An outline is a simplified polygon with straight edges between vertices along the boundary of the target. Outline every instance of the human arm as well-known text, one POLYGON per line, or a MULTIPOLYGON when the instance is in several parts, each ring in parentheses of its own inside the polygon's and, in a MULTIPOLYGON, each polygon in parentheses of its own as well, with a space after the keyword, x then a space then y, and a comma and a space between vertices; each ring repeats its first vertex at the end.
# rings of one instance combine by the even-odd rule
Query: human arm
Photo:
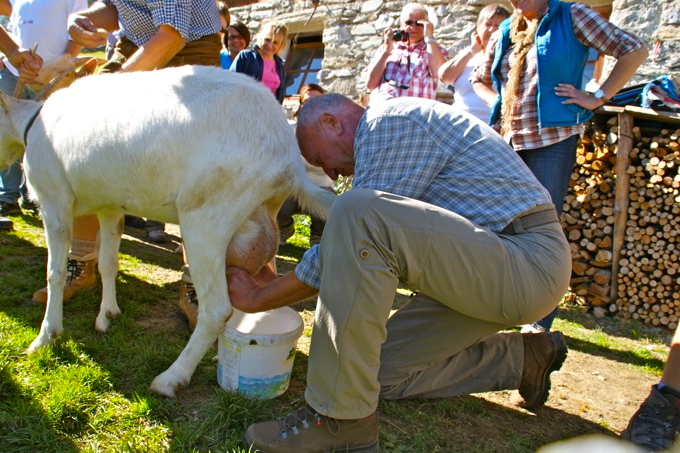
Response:
MULTIPOLYGON (((635 73, 642 62, 646 59, 648 52, 644 42, 636 36, 612 24, 586 5, 580 4, 573 4, 570 9, 572 17, 572 26, 576 37, 584 46, 592 48, 603 54, 613 56, 617 61, 607 78, 601 83, 601 88, 605 95, 605 99, 609 99, 616 94, 635 73)), ((595 98, 593 95, 568 84, 560 84, 554 89, 557 95, 567 97, 563 104, 575 104, 591 110, 600 107, 605 101, 595 98)))
POLYGON ((12 6, 10 0, 0 0, 0 15, 9 16, 11 15, 12 10, 12 6))
POLYGON ((443 83, 448 84, 452 84, 456 82, 465 69, 468 63, 476 54, 482 50, 481 40, 476 31, 473 31, 471 38, 471 44, 456 54, 454 58, 442 64, 439 69, 438 74, 439 80, 443 83))
POLYGON ((393 29, 389 28, 384 31, 384 41, 369 65, 367 69, 368 78, 367 81, 367 88, 370 90, 376 90, 381 84, 387 60, 393 48, 394 41, 392 37, 393 33, 393 29))
POLYGON ((69 34, 75 43, 87 48, 94 48, 105 44, 107 37, 102 34, 98 33, 98 28, 110 31, 118 30, 118 11, 114 6, 106 4, 102 2, 95 2, 87 9, 70 15, 67 26, 69 34))
POLYGON ((241 268, 229 267, 227 273, 229 296, 233 307, 248 313, 254 313, 290 305, 309 299, 317 294, 318 290, 308 286, 300 281, 294 271, 289 272, 279 277, 269 278, 272 276, 258 274, 254 277, 241 268))
POLYGON ((422 20, 420 22, 424 27, 425 40, 427 45, 428 59, 430 74, 434 79, 438 78, 439 70, 441 66, 445 63, 446 59, 440 47, 434 38, 434 25, 430 22, 422 20))
POLYGON ((483 60, 479 66, 470 74, 470 82, 475 92, 488 106, 492 106, 498 97, 498 95, 494 89, 491 74, 491 70, 495 55, 497 43, 501 33, 497 32, 492 35, 486 48, 483 60))
POLYGON ((20 80, 25 83, 31 83, 42 66, 43 62, 41 57, 31 50, 23 49, 19 46, 5 30, 4 28, 0 27, 0 51, 2 51, 13 66, 19 70, 20 74, 20 80))
MULTIPOLYGON (((647 49, 643 46, 634 51, 624 55, 618 59, 607 78, 602 84, 600 89, 605 93, 605 100, 613 97, 626 83, 635 73, 637 69, 647 57, 648 53, 647 49)), ((593 110, 603 105, 606 101, 597 98, 591 93, 578 89, 572 85, 568 84, 559 84, 555 89, 555 93, 559 96, 563 96, 567 98, 562 104, 576 104, 586 109, 593 110)))
POLYGON ((169 25, 161 25, 151 39, 137 50, 124 64, 122 68, 123 73, 124 72, 154 70, 165 66, 185 45, 186 41, 175 28, 169 25))

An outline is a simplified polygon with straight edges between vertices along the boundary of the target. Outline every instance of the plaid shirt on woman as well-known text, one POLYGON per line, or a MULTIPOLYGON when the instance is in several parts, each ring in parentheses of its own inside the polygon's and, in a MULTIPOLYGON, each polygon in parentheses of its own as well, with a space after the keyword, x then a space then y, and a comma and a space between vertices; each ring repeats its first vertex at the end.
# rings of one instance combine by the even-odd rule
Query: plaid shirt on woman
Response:
MULTIPOLYGON (((404 43, 397 43, 393 48, 385 64, 385 69, 383 73, 383 80, 378 89, 381 93, 394 97, 401 97, 405 96, 435 99, 437 90, 438 81, 437 74, 433 77, 430 73, 429 60, 429 54, 427 50, 427 44, 423 40, 410 46, 404 43)), ((374 61, 380 59, 386 49, 383 43, 374 56, 374 61)), ((440 46, 443 57, 448 59, 448 51, 440 46)))
MULTIPOLYGON (((581 132, 581 125, 539 128, 537 97, 538 90, 537 53, 534 46, 528 53, 526 59, 527 70, 522 74, 515 99, 522 105, 521 111, 511 119, 509 138, 515 150, 533 149, 547 146, 561 141, 581 132)), ((573 3, 571 9, 573 30, 578 40, 587 47, 593 48, 599 52, 617 58, 639 48, 644 44, 639 38, 615 26, 585 4, 573 3)), ((486 51, 484 63, 477 67, 470 77, 470 83, 480 82, 492 87, 491 69, 500 32, 496 32, 491 38, 486 51)), ((508 72, 516 60, 512 45, 502 58, 500 65, 501 84, 504 89, 508 80, 508 72)))

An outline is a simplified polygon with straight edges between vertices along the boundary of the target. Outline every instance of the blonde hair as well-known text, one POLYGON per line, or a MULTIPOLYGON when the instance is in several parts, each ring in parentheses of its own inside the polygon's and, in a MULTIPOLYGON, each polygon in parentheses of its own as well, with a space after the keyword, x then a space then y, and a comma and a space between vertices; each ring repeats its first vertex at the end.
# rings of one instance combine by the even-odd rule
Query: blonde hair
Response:
POLYGON ((265 39, 269 38, 275 41, 279 41, 284 45, 287 38, 288 33, 288 29, 284 23, 278 22, 268 22, 262 27, 255 37, 254 41, 257 45, 261 47, 264 43, 265 39))

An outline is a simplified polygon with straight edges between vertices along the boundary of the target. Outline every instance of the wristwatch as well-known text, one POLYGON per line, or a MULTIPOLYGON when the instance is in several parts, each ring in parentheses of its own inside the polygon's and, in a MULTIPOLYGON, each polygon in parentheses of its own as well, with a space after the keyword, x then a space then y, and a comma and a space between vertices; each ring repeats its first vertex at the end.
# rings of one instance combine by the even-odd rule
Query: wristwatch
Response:
POLYGON ((436 38, 432 37, 425 37, 424 40, 426 44, 436 43, 436 38))
POLYGON ((593 93, 593 96, 603 102, 603 105, 608 100, 605 93, 602 89, 599 89, 593 93))

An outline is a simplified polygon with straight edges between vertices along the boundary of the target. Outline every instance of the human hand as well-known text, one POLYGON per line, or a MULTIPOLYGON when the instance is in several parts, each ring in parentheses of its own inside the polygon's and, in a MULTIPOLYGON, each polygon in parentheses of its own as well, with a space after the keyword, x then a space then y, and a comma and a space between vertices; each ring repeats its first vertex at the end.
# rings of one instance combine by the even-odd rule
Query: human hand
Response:
POLYGON ((562 83, 555 86, 555 94, 559 96, 568 98, 561 103, 564 104, 575 104, 589 110, 594 110, 602 106, 603 102, 592 94, 582 90, 580 90, 570 84, 562 83))
POLYGON ((267 309, 258 305, 258 296, 265 283, 262 279, 266 277, 258 272, 258 280, 242 268, 230 266, 226 271, 229 296, 232 306, 246 313, 255 313, 267 309))
POLYGON ((17 49, 6 54, 7 58, 13 66, 19 70, 19 80, 23 83, 32 83, 42 67, 43 63, 43 59, 32 50, 17 48, 17 49))
POLYGON ((103 29, 98 29, 89 18, 75 14, 72 14, 69 18, 67 26, 68 31, 73 41, 87 48, 94 48, 105 44, 107 39, 108 32, 103 29))
POLYGON ((427 37, 432 38, 434 34, 434 26, 431 22, 424 20, 419 20, 418 23, 424 26, 424 36, 427 37))
POLYGON ((391 28, 388 28, 384 30, 383 35, 383 44, 385 45, 387 53, 391 52, 392 49, 395 42, 393 38, 393 34, 395 30, 391 28))
POLYGON ((483 46, 481 38, 477 32, 476 30, 472 32, 471 37, 471 43, 470 48, 474 54, 476 54, 481 51, 483 50, 483 46))

